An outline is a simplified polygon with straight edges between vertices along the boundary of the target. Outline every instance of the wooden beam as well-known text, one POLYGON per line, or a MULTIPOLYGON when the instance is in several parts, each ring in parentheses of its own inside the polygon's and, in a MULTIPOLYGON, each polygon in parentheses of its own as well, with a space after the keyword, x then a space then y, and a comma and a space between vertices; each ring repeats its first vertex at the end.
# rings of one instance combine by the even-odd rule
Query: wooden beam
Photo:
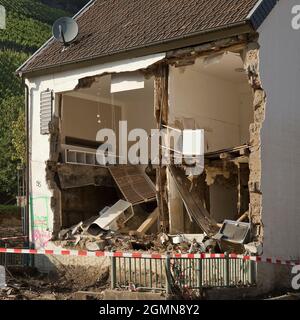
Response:
MULTIPOLYGON (((164 125, 168 125, 169 101, 168 93, 168 89, 169 67, 167 63, 160 63, 154 72, 155 76, 155 101, 154 106, 158 129, 161 130, 164 125)), ((157 170, 157 180, 156 184, 157 196, 157 200, 159 211, 159 216, 160 228, 162 232, 169 232, 169 216, 167 200, 167 168, 162 163, 162 148, 160 147, 159 153, 159 167, 157 170)), ((162 146, 162 138, 160 137, 160 146, 162 146)))
POLYGON ((212 236, 216 234, 219 230, 217 223, 211 216, 210 214, 203 204, 203 199, 201 199, 199 194, 196 189, 191 189, 191 184, 190 180, 186 176, 184 170, 173 165, 168 167, 172 175, 177 188, 180 195, 187 209, 194 220, 198 225, 208 236, 212 236))
POLYGON ((242 222, 246 220, 248 218, 249 220, 249 212, 248 211, 242 215, 237 221, 238 222, 242 222))
POLYGON ((137 230, 137 233, 140 234, 145 234, 154 224, 157 220, 159 216, 159 208, 156 208, 144 222, 137 230))

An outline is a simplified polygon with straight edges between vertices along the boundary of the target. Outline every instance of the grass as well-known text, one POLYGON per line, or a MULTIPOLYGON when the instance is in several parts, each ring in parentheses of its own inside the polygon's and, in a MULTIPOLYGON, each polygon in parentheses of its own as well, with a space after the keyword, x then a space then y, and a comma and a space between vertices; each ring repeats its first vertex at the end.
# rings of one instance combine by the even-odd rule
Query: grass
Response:
MULTIPOLYGON (((16 107, 9 104, 10 101, 18 101, 18 97, 24 96, 24 90, 20 79, 15 73, 18 67, 22 65, 28 58, 32 54, 46 41, 51 37, 51 27, 54 21, 62 16, 71 16, 73 15, 63 10, 54 8, 44 4, 38 0, 0 0, 0 5, 4 6, 7 13, 6 18, 6 29, 0 31, 0 118, 2 122, 0 128, 0 180, 1 192, 5 192, 9 195, 16 194, 17 188, 16 180, 18 161, 12 161, 17 151, 11 146, 12 124, 18 119, 20 112, 19 107, 24 110, 23 101, 15 112, 16 107)), ((11 206, 0 206, 0 213, 2 217, 6 214, 15 213, 19 211, 17 207, 11 206)), ((67 2, 72 0, 64 0, 67 2)))
POLYGON ((14 205, 0 205, 0 215, 12 215, 19 214, 20 212, 20 208, 14 205))

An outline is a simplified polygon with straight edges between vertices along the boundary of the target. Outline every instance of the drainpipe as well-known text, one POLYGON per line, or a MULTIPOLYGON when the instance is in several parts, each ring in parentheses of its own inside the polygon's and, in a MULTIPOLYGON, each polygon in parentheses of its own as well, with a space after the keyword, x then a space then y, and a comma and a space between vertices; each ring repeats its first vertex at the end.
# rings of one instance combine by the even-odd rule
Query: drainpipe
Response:
POLYGON ((29 169, 30 167, 30 150, 29 152, 30 144, 29 127, 30 123, 29 118, 29 88, 27 84, 23 80, 25 91, 25 117, 26 125, 25 123, 26 135, 26 187, 26 200, 25 221, 25 236, 27 236, 27 245, 29 248, 29 239, 30 231, 29 227, 30 223, 30 185, 29 181, 30 177, 29 169))

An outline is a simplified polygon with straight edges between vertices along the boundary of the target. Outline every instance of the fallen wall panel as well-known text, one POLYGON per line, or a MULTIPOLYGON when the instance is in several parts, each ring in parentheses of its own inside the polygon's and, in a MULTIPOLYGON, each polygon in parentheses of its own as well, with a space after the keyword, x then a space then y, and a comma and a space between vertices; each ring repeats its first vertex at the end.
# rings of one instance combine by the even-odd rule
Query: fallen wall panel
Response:
POLYGON ((139 166, 122 165, 122 166, 109 167, 109 170, 113 178, 126 200, 134 205, 142 203, 156 200, 156 193, 155 186, 147 175, 143 172, 139 166))
POLYGON ((208 236, 212 236, 216 234, 219 230, 217 223, 210 215, 206 208, 205 208, 201 199, 200 198, 199 194, 195 193, 191 188, 191 183, 185 174, 185 172, 179 168, 173 165, 170 165, 169 169, 174 179, 176 186, 181 197, 185 205, 188 212, 195 221, 208 236))

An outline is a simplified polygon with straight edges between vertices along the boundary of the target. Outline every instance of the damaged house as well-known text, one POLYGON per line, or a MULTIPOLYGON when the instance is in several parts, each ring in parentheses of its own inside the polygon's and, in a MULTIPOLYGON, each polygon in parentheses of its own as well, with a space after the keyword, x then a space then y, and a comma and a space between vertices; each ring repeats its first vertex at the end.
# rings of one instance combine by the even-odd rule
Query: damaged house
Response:
MULTIPOLYGON (((297 81, 299 77, 299 49, 298 33, 291 28, 291 8, 295 1, 257 0, 196 0, 168 1, 96 0, 91 2, 74 17, 80 31, 71 43, 64 44, 52 38, 18 70, 26 85, 28 160, 28 234, 34 248, 53 248, 71 243, 75 246, 84 240, 109 234, 110 238, 117 234, 137 239, 132 249, 166 250, 158 246, 174 235, 177 243, 194 238, 201 239, 195 252, 235 252, 295 259, 299 258, 300 227, 299 198, 296 193, 299 178, 297 152, 300 140, 297 119, 299 115, 297 81), (183 147, 178 149, 175 143, 160 143, 158 162, 152 163, 149 149, 149 163, 124 163, 123 138, 130 148, 138 139, 127 134, 137 128, 143 128, 151 138, 153 129, 183 132, 183 147), (98 162, 97 149, 106 142, 96 135, 102 128, 116 131, 117 141, 114 165, 98 162), (176 164, 175 158, 186 149, 193 154, 188 143, 198 135, 197 141, 204 157, 201 172, 194 172, 188 163, 176 164), (139 240, 147 235, 159 244, 155 248, 139 245, 139 240), (171 161, 167 165, 161 160, 165 149, 171 152, 171 161), (119 124, 126 121, 126 132, 119 124)), ((86 246, 92 250, 113 249, 90 242, 86 246)), ((122 243, 120 249, 131 249, 122 243)))

